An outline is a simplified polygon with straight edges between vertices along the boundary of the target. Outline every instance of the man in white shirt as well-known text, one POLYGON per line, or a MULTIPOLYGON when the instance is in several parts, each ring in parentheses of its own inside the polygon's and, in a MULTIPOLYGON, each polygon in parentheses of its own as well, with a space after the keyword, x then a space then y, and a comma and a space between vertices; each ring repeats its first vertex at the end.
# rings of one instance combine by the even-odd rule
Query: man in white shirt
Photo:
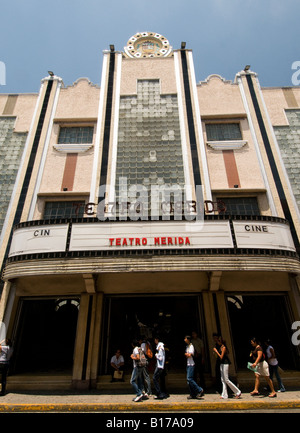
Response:
POLYGON ((184 340, 187 345, 186 348, 185 354, 187 361, 187 381, 190 391, 190 396, 188 396, 188 399, 199 399, 202 397, 203 393, 203 389, 195 382, 194 377, 194 373, 195 363, 193 358, 194 354, 194 347, 192 343, 191 342, 191 336, 185 336, 184 340))
POLYGON ((120 350, 117 350, 115 354, 111 359, 112 376, 112 380, 110 381, 114 382, 116 380, 123 380, 124 359, 122 355, 120 350), (114 377, 114 373, 116 372, 120 372, 121 373, 119 379, 117 379, 114 377))
POLYGON ((156 366, 153 377, 153 381, 156 391, 156 399, 164 399, 168 397, 168 394, 166 393, 165 382, 165 369, 164 371, 165 363, 165 354, 164 343, 160 342, 158 337, 155 337, 154 341, 155 341, 157 353, 155 355, 157 361, 156 366))

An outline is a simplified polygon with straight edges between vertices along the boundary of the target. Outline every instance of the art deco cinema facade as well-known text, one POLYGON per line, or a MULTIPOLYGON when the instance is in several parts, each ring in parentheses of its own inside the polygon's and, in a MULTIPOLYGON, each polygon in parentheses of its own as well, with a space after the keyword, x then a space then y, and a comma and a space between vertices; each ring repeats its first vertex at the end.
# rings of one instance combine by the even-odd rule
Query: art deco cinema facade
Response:
POLYGON ((202 82, 196 82, 192 53, 183 43, 180 49, 173 49, 166 38, 157 33, 145 32, 132 36, 123 52, 116 52, 113 45, 104 53, 100 87, 81 77, 72 86, 64 86, 61 78, 51 73, 43 79, 39 94, 0 95, 0 132, 2 153, 1 255, 3 288, 0 309, 2 328, 14 340, 15 352, 11 368, 11 376, 65 373, 68 378, 66 386, 81 387, 101 387, 101 380, 108 372, 109 361, 117 346, 123 351, 130 371, 131 339, 138 334, 151 338, 158 330, 171 353, 170 373, 184 374, 183 336, 195 329, 202 334, 205 346, 205 368, 208 379, 214 376, 214 359, 212 353, 212 332, 220 331, 229 344, 235 374, 244 369, 248 358, 250 337, 269 337, 280 347, 283 368, 299 370, 299 347, 291 343, 292 324, 300 318, 299 271, 299 195, 300 88, 261 88, 256 74, 247 68, 237 74, 233 83, 213 74, 202 82))

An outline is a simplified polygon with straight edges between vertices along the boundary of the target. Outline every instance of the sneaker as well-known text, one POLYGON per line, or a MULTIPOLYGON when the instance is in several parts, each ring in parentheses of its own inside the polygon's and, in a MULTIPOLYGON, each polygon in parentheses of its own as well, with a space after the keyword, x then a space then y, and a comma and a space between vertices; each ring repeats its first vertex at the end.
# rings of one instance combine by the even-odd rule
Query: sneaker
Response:
POLYGON ((133 400, 134 402, 138 402, 142 400, 143 396, 142 394, 138 396, 136 396, 133 400))
POLYGON ((285 392, 285 390, 286 389, 282 388, 277 391, 278 393, 283 392, 285 392))
POLYGON ((142 396, 143 401, 144 400, 148 400, 149 398, 148 394, 146 393, 145 392, 142 396))
POLYGON ((191 395, 190 395, 186 398, 189 399, 195 399, 195 397, 191 395))

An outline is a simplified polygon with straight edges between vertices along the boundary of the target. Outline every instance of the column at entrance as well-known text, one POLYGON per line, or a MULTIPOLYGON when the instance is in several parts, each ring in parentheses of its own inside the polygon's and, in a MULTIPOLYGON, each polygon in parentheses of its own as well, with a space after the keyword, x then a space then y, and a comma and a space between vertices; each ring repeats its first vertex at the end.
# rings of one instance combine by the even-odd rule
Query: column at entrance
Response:
POLYGON ((203 291, 202 293, 204 309, 204 315, 206 324, 208 345, 209 347, 209 356, 211 368, 211 374, 214 379, 216 376, 215 370, 216 358, 212 349, 214 345, 213 340, 213 333, 219 333, 226 342, 230 353, 230 358, 232 362, 231 369, 233 375, 236 375, 236 365, 234 357, 233 346, 231 336, 229 318, 227 312, 225 293, 219 290, 215 292, 209 291, 203 291))
POLYGON ((218 327, 216 317, 213 297, 213 293, 206 291, 202 291, 203 306, 204 312, 206 330, 207 330, 208 351, 209 359, 211 367, 211 376, 215 379, 215 366, 216 360, 215 356, 212 351, 213 343, 213 333, 218 331, 218 327))
POLYGON ((225 294, 223 291, 218 291, 216 294, 217 305, 219 317, 220 325, 220 332, 222 337, 226 342, 227 347, 229 351, 229 356, 231 363, 230 369, 233 376, 236 376, 237 372, 236 368, 236 364, 234 356, 234 352, 230 328, 230 320, 228 315, 225 294))
POLYGON ((73 388, 78 389, 96 388, 98 366, 100 338, 102 316, 103 294, 101 293, 90 294, 84 293, 81 297, 75 346, 72 383, 73 388))

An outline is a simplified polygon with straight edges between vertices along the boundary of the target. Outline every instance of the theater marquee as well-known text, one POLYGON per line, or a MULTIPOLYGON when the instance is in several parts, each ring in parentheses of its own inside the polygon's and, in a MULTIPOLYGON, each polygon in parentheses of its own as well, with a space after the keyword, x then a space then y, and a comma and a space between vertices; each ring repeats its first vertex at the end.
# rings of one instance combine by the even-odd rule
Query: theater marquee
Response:
POLYGON ((61 224, 43 224, 39 222, 23 223, 15 230, 12 241, 9 258, 29 254, 41 254, 67 252, 132 250, 175 249, 229 249, 235 248, 244 249, 271 249, 296 252, 289 227, 285 220, 269 218, 261 221, 243 220, 225 220, 214 219, 202 221, 147 221, 138 223, 129 221, 107 222, 92 221, 72 222, 61 224))

